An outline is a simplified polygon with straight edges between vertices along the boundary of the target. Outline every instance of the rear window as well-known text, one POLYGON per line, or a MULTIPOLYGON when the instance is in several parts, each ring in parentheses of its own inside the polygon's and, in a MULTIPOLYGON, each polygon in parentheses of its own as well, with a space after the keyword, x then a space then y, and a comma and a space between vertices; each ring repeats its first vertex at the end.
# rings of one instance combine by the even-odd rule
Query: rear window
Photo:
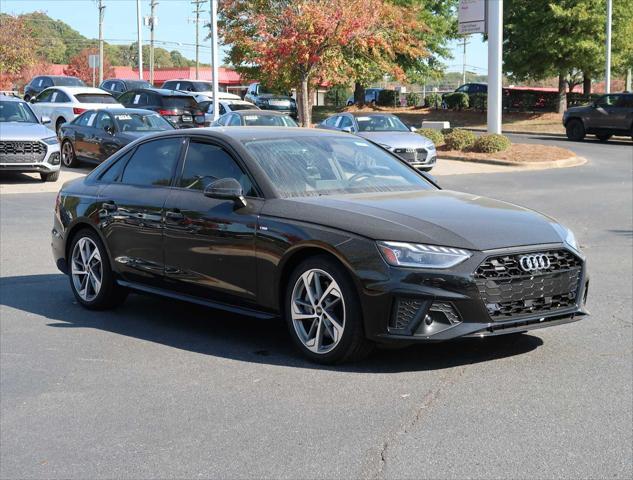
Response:
POLYGON ((78 94, 74 97, 81 103, 86 103, 109 104, 113 104, 118 103, 116 99, 111 95, 109 94, 78 94))
POLYGON ((298 126, 294 120, 287 116, 283 115, 279 115, 273 116, 274 115, 256 114, 249 114, 243 115, 244 125, 247 126, 271 126, 290 127, 294 127, 298 126))
POLYGON ((231 111, 246 110, 250 109, 254 109, 254 107, 253 105, 245 104, 229 104, 231 111))
POLYGON ((57 86, 85 86, 85 84, 81 79, 73 77, 64 77, 60 78, 55 78, 53 83, 57 86))
POLYGON ((197 103, 193 97, 184 96, 180 97, 176 96, 167 96, 163 98, 163 104, 165 107, 185 109, 197 109, 198 106, 197 103))

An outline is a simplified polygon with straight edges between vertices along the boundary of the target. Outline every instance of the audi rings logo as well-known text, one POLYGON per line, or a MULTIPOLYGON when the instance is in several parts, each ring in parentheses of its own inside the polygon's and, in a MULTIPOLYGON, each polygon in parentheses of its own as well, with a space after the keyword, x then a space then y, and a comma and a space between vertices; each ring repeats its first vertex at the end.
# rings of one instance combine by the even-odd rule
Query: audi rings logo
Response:
POLYGON ((551 263, 550 260, 546 254, 533 254, 529 255, 524 255, 519 258, 519 262, 520 266, 524 271, 529 272, 546 269, 550 267, 551 263))

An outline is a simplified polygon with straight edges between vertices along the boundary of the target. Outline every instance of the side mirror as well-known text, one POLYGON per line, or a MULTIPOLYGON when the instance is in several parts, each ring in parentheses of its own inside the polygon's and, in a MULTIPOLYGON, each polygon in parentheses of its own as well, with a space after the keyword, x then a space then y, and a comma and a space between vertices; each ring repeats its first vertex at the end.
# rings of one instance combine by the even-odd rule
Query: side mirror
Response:
POLYGON ((235 178, 225 178, 223 179, 219 179, 212 182, 205 188, 204 193, 205 196, 211 198, 229 200, 233 200, 239 208, 245 207, 247 204, 246 199, 244 198, 242 186, 235 178))
POLYGON ((34 104, 36 99, 35 97, 31 97, 29 100, 29 103, 34 104))
POLYGON ((45 125, 51 123, 51 118, 48 116, 42 116, 41 119, 41 123, 45 125))
POLYGON ((409 128, 411 132, 416 132, 417 130, 417 128, 413 126, 410 126, 409 128))
POLYGON ((341 129, 343 132, 350 133, 354 133, 354 128, 350 126, 346 126, 341 129))

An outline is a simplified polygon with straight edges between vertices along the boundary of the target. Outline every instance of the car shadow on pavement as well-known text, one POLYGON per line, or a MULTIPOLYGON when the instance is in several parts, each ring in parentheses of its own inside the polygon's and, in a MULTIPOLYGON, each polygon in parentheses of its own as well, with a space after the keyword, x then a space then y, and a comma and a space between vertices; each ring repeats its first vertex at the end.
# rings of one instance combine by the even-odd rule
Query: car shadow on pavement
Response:
POLYGON ((0 305, 41 316, 51 321, 46 326, 58 329, 97 329, 201 354, 255 363, 359 373, 381 373, 438 370, 515 356, 530 352, 544 343, 540 338, 530 334, 468 339, 452 342, 416 345, 401 349, 377 349, 369 358, 354 364, 329 367, 320 366, 303 359, 292 343, 282 319, 260 320, 163 298, 131 294, 123 305, 116 310, 99 312, 87 311, 76 303, 65 276, 59 273, 0 278, 0 305))

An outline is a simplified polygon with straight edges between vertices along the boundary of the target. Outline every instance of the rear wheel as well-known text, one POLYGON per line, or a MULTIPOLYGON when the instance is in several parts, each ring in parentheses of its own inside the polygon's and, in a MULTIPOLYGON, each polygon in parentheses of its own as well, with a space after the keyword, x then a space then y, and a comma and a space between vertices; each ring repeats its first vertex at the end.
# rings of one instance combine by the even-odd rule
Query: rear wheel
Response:
POLYGON ((356 290, 347 272, 336 262, 327 256, 316 256, 304 260, 292 273, 287 286, 285 300, 285 314, 290 334, 294 342, 306 357, 313 361, 324 364, 332 364, 358 360, 369 354, 373 348, 373 344, 366 339, 363 326, 363 318, 356 290))
POLYGON ((43 183, 44 182, 54 182, 58 180, 60 173, 59 169, 58 171, 47 173, 40 173, 40 177, 43 183))
POLYGON ((597 137, 599 141, 604 142, 608 141, 612 136, 613 135, 607 134, 597 134, 596 137, 597 137))
POLYGON ((574 141, 582 141, 586 135, 584 126, 581 120, 575 119, 570 119, 566 126, 566 134, 568 139, 574 141))
POLYGON ((76 167, 78 163, 71 140, 64 140, 62 144, 61 154, 62 158, 63 165, 69 168, 76 167))
POLYGON ((67 121, 63 118, 59 118, 56 122, 56 130, 55 130, 58 137, 60 136, 61 125, 62 126, 67 121))
POLYGON ((89 229, 82 229, 74 236, 69 253, 68 266, 71 288, 78 302, 83 306, 92 310, 101 310, 115 307, 124 301, 127 296, 128 291, 116 283, 110 265, 107 253, 101 241, 96 233, 89 229))

